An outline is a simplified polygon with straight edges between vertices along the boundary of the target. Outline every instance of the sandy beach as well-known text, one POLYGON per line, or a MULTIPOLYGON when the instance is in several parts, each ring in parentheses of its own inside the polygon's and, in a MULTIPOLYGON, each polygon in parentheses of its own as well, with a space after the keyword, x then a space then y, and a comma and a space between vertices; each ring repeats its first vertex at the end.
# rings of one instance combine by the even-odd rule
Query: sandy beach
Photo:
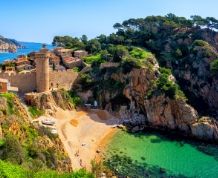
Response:
POLYGON ((84 167, 88 169, 91 169, 90 162, 93 160, 99 159, 99 155, 101 154, 104 147, 116 132, 117 129, 113 127, 116 126, 117 120, 111 115, 106 111, 99 110, 79 111, 65 111, 61 109, 57 109, 59 110, 55 113, 56 125, 58 134, 63 143, 66 150, 71 160, 73 171, 84 167))

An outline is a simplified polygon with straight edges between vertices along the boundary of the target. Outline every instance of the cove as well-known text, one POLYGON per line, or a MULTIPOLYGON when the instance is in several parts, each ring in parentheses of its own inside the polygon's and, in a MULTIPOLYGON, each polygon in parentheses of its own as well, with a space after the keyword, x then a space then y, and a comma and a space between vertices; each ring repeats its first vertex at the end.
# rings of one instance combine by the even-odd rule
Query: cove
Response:
POLYGON ((169 137, 155 133, 145 133, 131 134, 123 131, 119 131, 113 138, 107 146, 106 151, 105 164, 120 176, 139 177, 153 176, 156 177, 191 177, 208 178, 206 177, 214 178, 218 177, 218 147, 214 145, 203 144, 196 142, 192 142, 183 140, 179 140, 171 139, 169 137))

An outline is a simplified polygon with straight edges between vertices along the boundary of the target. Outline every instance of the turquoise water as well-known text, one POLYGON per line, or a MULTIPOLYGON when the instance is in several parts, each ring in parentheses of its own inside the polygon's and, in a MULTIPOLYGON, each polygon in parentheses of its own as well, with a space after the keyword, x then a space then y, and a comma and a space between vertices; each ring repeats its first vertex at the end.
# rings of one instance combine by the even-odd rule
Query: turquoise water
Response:
POLYGON ((128 175, 134 177, 143 177, 143 174, 150 171, 151 175, 157 175, 153 177, 158 177, 162 174, 166 177, 174 175, 175 176, 181 177, 218 178, 218 149, 216 146, 206 145, 201 145, 198 143, 193 143, 180 140, 181 141, 176 141, 160 135, 156 134, 135 134, 135 135, 124 132, 118 132, 113 139, 109 145, 107 151, 107 161, 106 161, 110 168, 121 175, 128 175))
MULTIPOLYGON (((37 43, 25 42, 19 42, 21 45, 25 47, 26 48, 20 49, 18 49, 16 53, 0 53, 0 63, 4 61, 5 60, 9 59, 13 59, 17 57, 19 55, 26 55, 31 52, 35 51, 39 51, 41 49, 42 45, 41 43, 37 43)), ((51 45, 47 45, 47 48, 51 49, 54 47, 51 45)))

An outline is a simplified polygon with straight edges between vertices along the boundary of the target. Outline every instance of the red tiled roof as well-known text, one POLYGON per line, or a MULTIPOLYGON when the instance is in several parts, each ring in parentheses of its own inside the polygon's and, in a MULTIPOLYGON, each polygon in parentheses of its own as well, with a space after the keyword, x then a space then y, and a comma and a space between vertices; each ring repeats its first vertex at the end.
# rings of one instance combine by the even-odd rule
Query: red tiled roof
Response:
POLYGON ((80 61, 82 59, 71 57, 67 57, 63 58, 63 61, 66 63, 71 63, 80 61))

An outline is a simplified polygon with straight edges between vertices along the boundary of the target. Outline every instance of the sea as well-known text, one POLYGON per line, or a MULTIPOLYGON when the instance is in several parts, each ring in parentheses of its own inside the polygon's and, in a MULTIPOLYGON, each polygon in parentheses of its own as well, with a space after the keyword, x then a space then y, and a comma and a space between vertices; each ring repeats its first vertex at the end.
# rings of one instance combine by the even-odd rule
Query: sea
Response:
POLYGON ((110 142, 107 147, 106 154, 106 165, 115 172, 121 177, 132 177, 136 178, 153 177, 177 177, 181 178, 183 177, 206 178, 218 178, 218 148, 216 145, 204 144, 202 142, 190 141, 171 136, 153 132, 145 132, 134 134, 128 133, 123 131, 119 131, 110 142))
MULTIPOLYGON (((26 42, 19 42, 23 47, 24 45, 24 48, 18 49, 16 53, 0 53, 0 63, 1 63, 5 60, 11 60, 15 58, 20 55, 26 55, 30 53, 31 52, 35 51, 35 52, 39 51, 42 47, 42 43, 26 42)), ((47 44, 46 46, 48 49, 52 49, 54 48, 51 44, 47 44)))

